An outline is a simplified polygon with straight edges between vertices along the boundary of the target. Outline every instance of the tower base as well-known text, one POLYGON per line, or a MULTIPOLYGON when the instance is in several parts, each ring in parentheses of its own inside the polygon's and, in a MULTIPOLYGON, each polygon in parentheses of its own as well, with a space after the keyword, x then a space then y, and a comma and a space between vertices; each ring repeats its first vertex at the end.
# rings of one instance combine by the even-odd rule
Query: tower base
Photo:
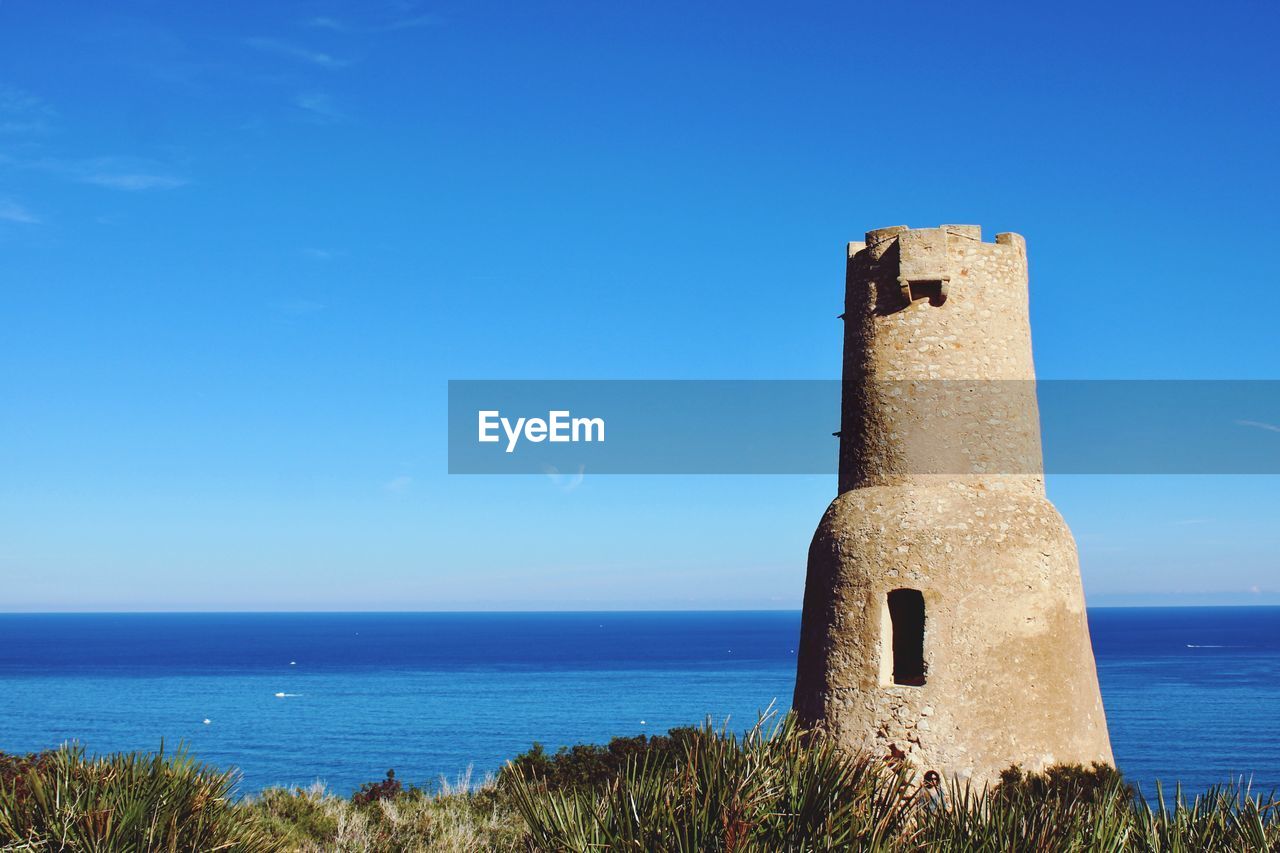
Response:
POLYGON ((855 488, 840 495, 825 513, 810 547, 797 681, 793 705, 802 723, 828 730, 849 750, 907 759, 920 770, 969 779, 979 784, 996 780, 1001 770, 1015 764, 1031 771, 1062 763, 1113 762, 1091 647, 1074 541, 1059 513, 1039 491, 991 481, 967 482, 940 478, 936 483, 855 488))

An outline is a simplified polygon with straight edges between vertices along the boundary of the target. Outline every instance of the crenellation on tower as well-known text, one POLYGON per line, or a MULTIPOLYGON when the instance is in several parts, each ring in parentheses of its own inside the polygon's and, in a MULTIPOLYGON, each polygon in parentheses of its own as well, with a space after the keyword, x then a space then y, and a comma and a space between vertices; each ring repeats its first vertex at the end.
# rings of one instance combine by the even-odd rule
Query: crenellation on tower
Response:
POLYGON ((997 244, 1015 247, 1019 253, 1025 256, 1026 252, 1026 246, 1025 239, 1022 235, 1012 232, 1003 232, 996 235, 995 239, 997 244))

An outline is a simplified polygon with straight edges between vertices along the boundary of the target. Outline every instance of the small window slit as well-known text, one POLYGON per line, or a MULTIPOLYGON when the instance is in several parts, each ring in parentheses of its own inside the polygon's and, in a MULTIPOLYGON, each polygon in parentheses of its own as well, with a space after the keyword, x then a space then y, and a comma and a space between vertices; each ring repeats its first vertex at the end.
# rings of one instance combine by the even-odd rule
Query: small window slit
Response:
POLYGON ((927 666, 924 658, 925 604, 922 592, 914 589, 897 589, 888 592, 887 603, 890 619, 892 662, 892 683, 901 685, 921 686, 926 683, 927 666))

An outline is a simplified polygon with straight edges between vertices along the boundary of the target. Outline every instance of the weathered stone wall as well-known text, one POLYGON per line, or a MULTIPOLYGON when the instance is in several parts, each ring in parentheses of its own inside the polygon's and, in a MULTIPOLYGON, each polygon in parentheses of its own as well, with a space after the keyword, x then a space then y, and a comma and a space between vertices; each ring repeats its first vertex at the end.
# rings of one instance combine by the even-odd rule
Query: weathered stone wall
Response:
POLYGON ((804 721, 832 730, 849 748, 908 757, 919 769, 989 781, 1014 762, 1034 770, 1059 762, 1112 761, 1089 638, 1074 541, 1059 514, 1045 497, 1028 317, 1026 250, 1019 235, 1001 234, 989 245, 975 226, 946 226, 907 234, 905 227, 872 231, 864 244, 850 243, 846 285, 844 392, 841 435, 840 495, 827 511, 811 544, 794 708, 804 721), (924 685, 893 684, 887 593, 902 588, 921 590, 925 601, 924 655, 928 674, 924 685))

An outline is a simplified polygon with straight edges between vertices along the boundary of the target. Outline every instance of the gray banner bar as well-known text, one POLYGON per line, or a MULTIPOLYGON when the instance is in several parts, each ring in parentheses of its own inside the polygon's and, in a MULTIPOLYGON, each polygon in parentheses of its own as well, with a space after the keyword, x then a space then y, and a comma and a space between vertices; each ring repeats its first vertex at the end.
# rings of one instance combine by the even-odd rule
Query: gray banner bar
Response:
MULTIPOLYGON (((838 464, 842 382, 834 380, 455 380, 448 383, 449 472, 456 474, 834 474, 838 464)), ((1024 438, 1010 432, 1008 452, 1001 454, 999 423, 974 419, 974 399, 991 408, 993 399, 1022 407, 1038 399, 1045 472, 1083 474, 1280 474, 1280 381, 1214 381, 1076 380, 969 382, 939 380, 874 384, 878 399, 901 398, 921 413, 903 472, 939 474, 1038 474, 1024 438), (947 452, 929 453, 931 428, 947 452), (981 457, 982 471, 967 466, 981 457)))

